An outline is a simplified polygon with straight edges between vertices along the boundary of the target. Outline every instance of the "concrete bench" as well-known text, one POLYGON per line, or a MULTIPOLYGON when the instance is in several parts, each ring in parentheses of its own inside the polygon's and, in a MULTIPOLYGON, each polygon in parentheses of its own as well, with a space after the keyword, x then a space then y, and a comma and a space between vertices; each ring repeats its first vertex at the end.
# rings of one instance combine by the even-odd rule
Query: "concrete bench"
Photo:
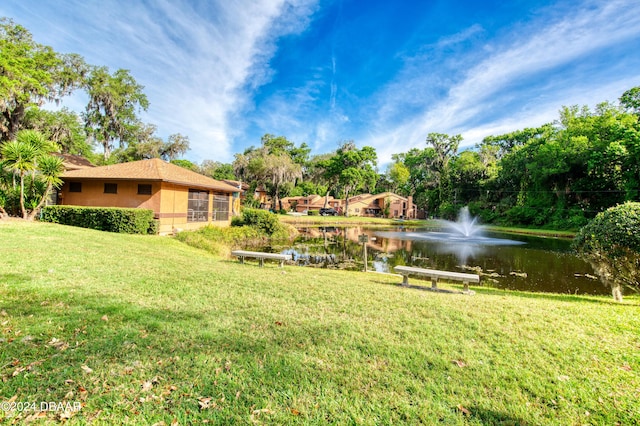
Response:
POLYGON ((397 266, 393 269, 403 276, 403 285, 408 285, 408 279, 409 275, 420 276, 431 278, 432 284, 432 289, 437 289, 437 283, 438 279, 442 279, 454 281, 462 281, 464 285, 464 291, 469 292, 469 283, 479 283, 480 279, 480 275, 463 273, 435 270, 404 266, 397 266))
POLYGON ((259 261, 259 266, 263 268, 264 259, 271 259, 280 261, 280 267, 283 267, 284 261, 292 259, 292 256, 283 254, 258 252, 239 250, 235 250, 230 253, 234 256, 239 257, 240 263, 244 263, 245 257, 252 258, 257 258, 259 261))

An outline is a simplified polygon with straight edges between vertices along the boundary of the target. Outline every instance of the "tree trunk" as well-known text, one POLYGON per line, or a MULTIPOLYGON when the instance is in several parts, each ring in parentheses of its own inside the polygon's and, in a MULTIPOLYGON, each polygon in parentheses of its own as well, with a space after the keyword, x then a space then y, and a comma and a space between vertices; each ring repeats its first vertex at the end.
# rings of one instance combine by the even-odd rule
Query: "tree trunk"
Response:
POLYGON ((105 162, 109 159, 111 152, 108 142, 104 142, 106 143, 103 143, 104 151, 104 158, 105 162))
POLYGON ((8 216, 7 212, 6 211, 1 205, 0 207, 0 219, 1 219, 6 216, 8 216))
POLYGON ((36 216, 39 212, 45 203, 49 193, 52 189, 52 185, 48 184, 46 189, 41 199, 36 207, 28 214, 27 219, 28 220, 33 221, 36 216))
POLYGON ((612 282, 611 284, 612 294, 614 301, 619 302, 623 302, 622 287, 619 283, 616 282, 612 282))
POLYGON ((18 104, 13 110, 5 111, 3 114, 8 124, 5 130, 0 133, 0 139, 2 140, 9 141, 14 139, 19 129, 20 123, 21 123, 26 111, 24 104, 18 104))
POLYGON ((23 219, 27 219, 27 212, 24 203, 24 174, 20 173, 20 204, 21 210, 23 217, 23 219))
POLYGON ((330 191, 328 188, 325 195, 325 199, 323 208, 327 208, 328 204, 328 199, 330 191))

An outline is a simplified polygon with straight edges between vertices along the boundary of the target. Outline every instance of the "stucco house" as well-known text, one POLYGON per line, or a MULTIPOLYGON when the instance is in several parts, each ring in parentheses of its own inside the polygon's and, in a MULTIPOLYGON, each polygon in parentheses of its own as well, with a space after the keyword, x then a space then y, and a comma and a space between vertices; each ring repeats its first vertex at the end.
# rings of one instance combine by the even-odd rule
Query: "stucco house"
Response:
POLYGON ((239 188, 158 159, 150 159, 97 167, 89 167, 66 171, 62 177, 64 184, 57 193, 56 204, 66 205, 109 207, 144 208, 153 210, 159 222, 159 234, 164 235, 183 229, 196 229, 209 224, 220 226, 230 225, 234 197, 238 197, 239 188))
POLYGON ((411 219, 416 217, 417 209, 410 196, 406 198, 391 192, 386 192, 378 194, 362 194, 349 198, 348 207, 348 216, 385 217, 411 219), (385 211, 388 209, 388 217, 385 211))
MULTIPOLYGON (((306 211, 315 210, 319 210, 325 206, 325 196, 315 195, 313 195, 282 198, 283 208, 289 211, 293 211, 301 213, 306 211)), ((343 201, 329 196, 328 198, 326 207, 334 208, 338 212, 342 211, 342 205, 343 201)))

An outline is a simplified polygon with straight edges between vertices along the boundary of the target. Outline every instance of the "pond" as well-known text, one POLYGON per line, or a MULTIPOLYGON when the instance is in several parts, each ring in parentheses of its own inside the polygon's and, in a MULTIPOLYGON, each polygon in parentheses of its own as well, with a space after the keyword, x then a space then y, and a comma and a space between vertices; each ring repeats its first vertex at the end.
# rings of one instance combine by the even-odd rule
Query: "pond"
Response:
POLYGON ((368 269, 380 272, 393 272, 393 266, 404 265, 451 271, 477 273, 481 274, 481 285, 504 289, 572 294, 608 295, 611 291, 599 281, 590 265, 575 256, 570 249, 571 240, 484 232, 481 239, 461 240, 441 239, 439 233, 432 230, 401 227, 388 228, 355 226, 351 227, 313 227, 299 228, 300 235, 292 245, 258 248, 265 251, 278 252, 292 255, 297 264, 303 266, 356 270, 363 270, 363 246, 358 241, 358 235, 367 235, 368 269))

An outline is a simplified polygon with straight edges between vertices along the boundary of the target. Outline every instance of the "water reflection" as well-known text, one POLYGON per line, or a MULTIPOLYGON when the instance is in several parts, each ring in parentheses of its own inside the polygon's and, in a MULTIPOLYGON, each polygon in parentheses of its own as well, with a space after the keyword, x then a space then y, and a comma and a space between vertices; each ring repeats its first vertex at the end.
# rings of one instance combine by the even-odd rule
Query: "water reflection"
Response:
POLYGON ((364 234, 369 236, 368 251, 369 268, 381 272, 393 272, 393 266, 405 265, 453 271, 468 271, 481 274, 482 285, 506 289, 579 294, 609 294, 609 290, 596 279, 590 265, 570 253, 570 241, 539 237, 503 235, 488 232, 483 242, 442 241, 434 237, 433 233, 422 230, 397 228, 389 229, 358 227, 310 227, 298 229, 302 233, 292 246, 271 248, 271 250, 291 254, 298 264, 305 266, 359 270, 363 269, 362 246, 358 241, 358 235, 364 234))

